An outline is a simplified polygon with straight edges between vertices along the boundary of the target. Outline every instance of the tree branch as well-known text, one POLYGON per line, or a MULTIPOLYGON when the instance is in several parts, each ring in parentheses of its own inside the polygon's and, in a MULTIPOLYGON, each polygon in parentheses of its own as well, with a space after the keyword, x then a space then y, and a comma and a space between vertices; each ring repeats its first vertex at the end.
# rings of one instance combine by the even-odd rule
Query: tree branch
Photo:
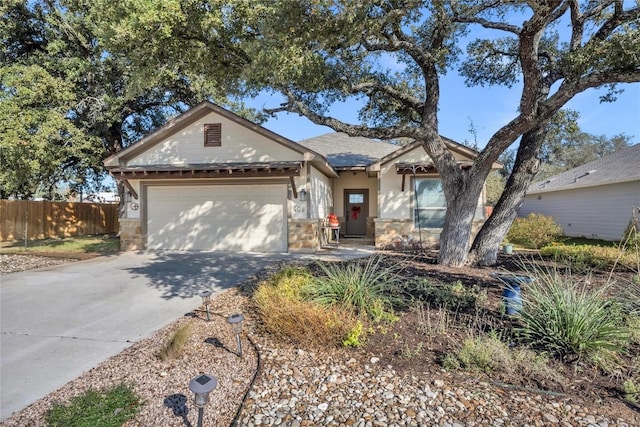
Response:
POLYGON ((362 83, 350 86, 349 91, 353 94, 361 92, 369 96, 377 92, 380 92, 388 95, 394 99, 400 102, 407 107, 416 111, 421 112, 425 104, 420 100, 396 89, 388 85, 384 85, 379 83, 366 82, 368 83, 362 83))
POLYGON ((281 89, 281 92, 287 97, 288 101, 277 108, 263 110, 268 114, 272 114, 285 111, 299 114, 306 117, 314 123, 318 125, 328 126, 337 132, 344 132, 351 136, 358 136, 370 138, 386 140, 404 137, 408 137, 418 139, 419 135, 415 127, 400 126, 388 127, 375 127, 373 128, 362 125, 352 125, 332 117, 323 116, 317 113, 310 108, 302 101, 296 97, 294 93, 287 89, 281 89))

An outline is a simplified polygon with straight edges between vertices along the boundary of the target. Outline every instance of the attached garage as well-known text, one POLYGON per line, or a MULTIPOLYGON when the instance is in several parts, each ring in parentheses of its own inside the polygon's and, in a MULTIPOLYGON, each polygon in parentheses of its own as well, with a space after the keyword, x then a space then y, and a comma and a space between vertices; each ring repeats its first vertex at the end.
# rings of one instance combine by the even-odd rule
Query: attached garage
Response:
POLYGON ((287 252, 287 184, 233 185, 202 185, 149 185, 146 190, 146 249, 158 250, 251 251, 260 252, 287 252))

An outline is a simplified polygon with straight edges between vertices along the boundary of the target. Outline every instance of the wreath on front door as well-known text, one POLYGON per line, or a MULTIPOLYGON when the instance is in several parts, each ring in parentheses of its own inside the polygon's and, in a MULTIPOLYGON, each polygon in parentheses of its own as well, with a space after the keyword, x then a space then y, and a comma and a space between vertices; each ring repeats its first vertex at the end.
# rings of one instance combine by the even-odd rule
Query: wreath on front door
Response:
POLYGON ((361 211, 361 207, 359 206, 353 206, 351 209, 351 216, 353 220, 357 220, 358 218, 358 216, 361 211))

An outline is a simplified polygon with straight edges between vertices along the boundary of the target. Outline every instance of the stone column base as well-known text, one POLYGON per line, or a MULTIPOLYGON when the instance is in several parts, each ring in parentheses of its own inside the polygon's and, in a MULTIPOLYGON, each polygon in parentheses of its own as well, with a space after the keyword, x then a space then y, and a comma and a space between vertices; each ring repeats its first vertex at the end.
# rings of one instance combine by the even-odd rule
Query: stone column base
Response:
POLYGON ((309 253, 317 252, 320 248, 320 237, 319 233, 321 220, 317 219, 290 219, 288 221, 288 248, 290 252, 309 253))
POLYGON ((143 249, 143 241, 141 221, 139 218, 129 219, 131 218, 119 218, 120 249, 123 251, 134 251, 143 249))

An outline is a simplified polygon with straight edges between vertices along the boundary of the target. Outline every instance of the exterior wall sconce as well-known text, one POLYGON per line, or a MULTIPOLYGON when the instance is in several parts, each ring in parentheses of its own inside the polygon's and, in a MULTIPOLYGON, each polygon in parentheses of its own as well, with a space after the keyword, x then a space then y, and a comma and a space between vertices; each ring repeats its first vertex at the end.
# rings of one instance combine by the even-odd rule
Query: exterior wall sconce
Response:
POLYGON ((238 355, 240 357, 242 357, 242 347, 241 343, 242 323, 244 319, 243 314, 237 313, 232 315, 228 317, 227 322, 231 325, 232 331, 236 336, 238 355))
POLYGON ((207 321, 210 321, 210 313, 209 311, 210 297, 212 293, 213 292, 209 290, 205 290, 199 293, 200 297, 201 295, 203 305, 205 306, 207 317, 207 321))
POLYGON ((304 189, 303 189, 299 191, 299 200, 302 201, 306 201, 307 199, 307 191, 304 189))
POLYGON ((126 191, 124 192, 124 196, 125 202, 127 202, 128 203, 132 201, 132 196, 130 191, 126 191))
POLYGON ((198 419, 197 426, 202 427, 204 408, 209 403, 209 394, 217 387, 217 379, 213 376, 207 374, 203 374, 192 379, 189 384, 189 388, 194 394, 194 398, 195 404, 198 409, 198 419))

